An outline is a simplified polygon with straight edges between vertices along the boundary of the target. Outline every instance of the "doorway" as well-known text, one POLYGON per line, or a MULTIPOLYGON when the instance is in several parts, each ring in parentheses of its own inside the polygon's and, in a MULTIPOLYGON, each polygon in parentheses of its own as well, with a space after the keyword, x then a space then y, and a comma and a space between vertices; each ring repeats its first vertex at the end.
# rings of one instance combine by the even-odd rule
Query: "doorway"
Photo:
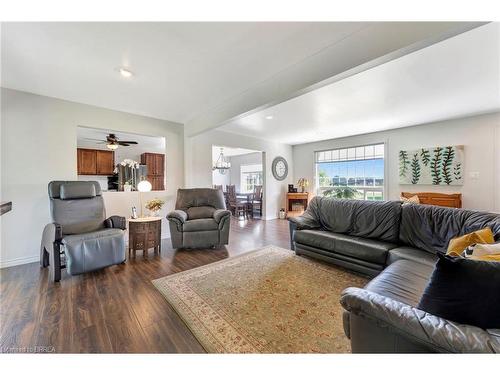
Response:
POLYGON ((223 191, 226 201, 226 206, 230 210, 234 216, 241 220, 254 219, 260 220, 264 216, 265 206, 265 193, 264 154, 262 151, 240 148, 229 147, 222 145, 212 145, 212 186, 223 191))

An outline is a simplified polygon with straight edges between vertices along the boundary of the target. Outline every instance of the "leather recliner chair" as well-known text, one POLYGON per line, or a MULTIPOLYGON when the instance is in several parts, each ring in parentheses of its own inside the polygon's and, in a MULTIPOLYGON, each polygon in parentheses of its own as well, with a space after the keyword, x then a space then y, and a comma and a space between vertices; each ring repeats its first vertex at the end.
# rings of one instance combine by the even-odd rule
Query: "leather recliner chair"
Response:
POLYGON ((106 219, 104 203, 99 183, 94 181, 53 181, 48 184, 48 190, 52 223, 46 225, 44 229, 41 243, 40 262, 42 267, 49 267, 49 278, 55 282, 61 280, 61 269, 65 268, 70 275, 75 275, 125 262, 126 257, 124 231, 126 227, 126 218, 119 216, 112 216, 106 219), (63 265, 60 255, 64 255, 65 261, 63 265))
POLYGON ((167 215, 170 229, 172 245, 175 248, 192 248, 217 247, 228 244, 230 225, 230 217, 231 213, 226 208, 223 192, 217 189, 205 188, 195 188, 193 189, 179 189, 177 192, 177 197, 175 209, 167 215))

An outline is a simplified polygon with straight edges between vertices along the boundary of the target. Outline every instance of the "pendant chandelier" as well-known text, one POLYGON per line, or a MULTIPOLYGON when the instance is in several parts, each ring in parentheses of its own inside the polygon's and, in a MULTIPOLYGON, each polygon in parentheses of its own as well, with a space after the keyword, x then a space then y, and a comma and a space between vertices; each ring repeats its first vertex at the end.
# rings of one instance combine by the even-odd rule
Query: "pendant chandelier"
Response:
POLYGON ((218 170, 219 174, 224 174, 230 169, 231 165, 231 164, 228 160, 224 155, 223 152, 223 148, 220 148, 220 152, 219 156, 217 160, 213 166, 212 170, 218 170))

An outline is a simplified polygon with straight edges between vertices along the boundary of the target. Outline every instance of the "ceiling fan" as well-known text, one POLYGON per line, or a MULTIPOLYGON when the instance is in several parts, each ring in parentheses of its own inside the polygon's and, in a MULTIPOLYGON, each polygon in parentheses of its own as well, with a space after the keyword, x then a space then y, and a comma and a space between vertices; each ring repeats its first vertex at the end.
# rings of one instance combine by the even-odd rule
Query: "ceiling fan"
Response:
POLYGON ((129 146, 134 144, 138 144, 138 142, 134 141, 120 141, 116 135, 112 133, 111 133, 106 136, 106 140, 101 141, 97 142, 102 144, 102 143, 106 144, 107 148, 112 150, 116 150, 119 146, 129 146))

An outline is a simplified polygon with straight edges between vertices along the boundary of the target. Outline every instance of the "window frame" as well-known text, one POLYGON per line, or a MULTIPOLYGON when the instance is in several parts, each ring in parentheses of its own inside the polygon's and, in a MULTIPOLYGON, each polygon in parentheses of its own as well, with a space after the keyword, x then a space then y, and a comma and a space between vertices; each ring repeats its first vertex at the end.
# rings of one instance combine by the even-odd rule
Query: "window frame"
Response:
POLYGON ((239 191, 242 193, 251 193, 254 191, 248 191, 245 189, 243 189, 244 182, 243 175, 246 173, 256 173, 260 172, 261 176, 261 184, 263 187, 264 183, 264 168, 262 164, 262 163, 253 163, 249 164, 241 164, 239 170, 240 179, 239 184, 239 191), (245 172, 243 171, 244 167, 249 167, 252 166, 260 166, 260 171, 258 170, 249 172, 245 172))
MULTIPOLYGON (((348 149, 354 149, 362 147, 382 145, 383 147, 383 163, 384 169, 383 174, 384 182, 382 188, 367 188, 363 188, 365 200, 366 198, 366 193, 373 191, 379 191, 382 189, 383 201, 388 200, 389 195, 388 178, 388 141, 387 139, 368 143, 360 144, 355 143, 342 146, 315 150, 313 152, 313 175, 314 191, 316 195, 322 196, 322 190, 327 189, 319 186, 318 165, 319 164, 325 163, 325 161, 319 162, 317 155, 318 153, 330 151, 333 156, 335 151, 339 151, 339 157, 336 161, 348 161, 367 160, 366 158, 357 160, 355 156, 352 160, 348 158, 348 149), (340 150, 345 150, 346 158, 340 158, 340 150)), ((374 157, 375 155, 375 149, 374 151, 374 157)))

